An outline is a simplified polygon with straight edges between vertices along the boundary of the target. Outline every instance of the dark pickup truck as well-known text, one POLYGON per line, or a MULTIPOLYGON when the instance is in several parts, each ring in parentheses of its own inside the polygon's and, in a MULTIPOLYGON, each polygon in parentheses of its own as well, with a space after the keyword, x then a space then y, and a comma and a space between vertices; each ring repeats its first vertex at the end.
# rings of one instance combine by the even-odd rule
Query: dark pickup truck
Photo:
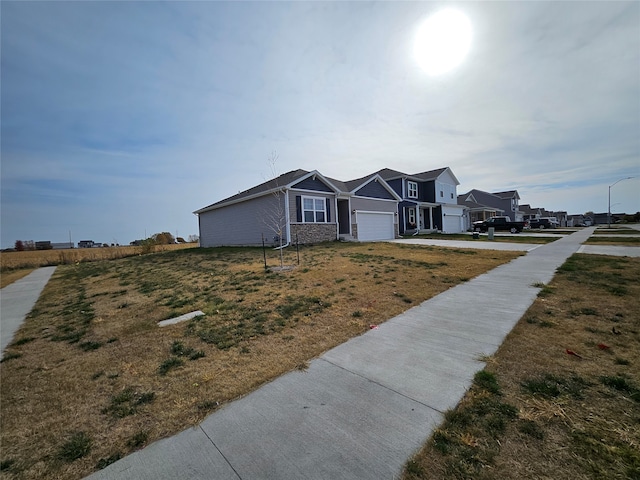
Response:
POLYGON ((517 222, 511 221, 509 217, 505 216, 496 216, 484 221, 473 222, 473 231, 487 232, 490 227, 493 227, 497 231, 508 231, 512 233, 520 233, 525 228, 526 222, 517 222))

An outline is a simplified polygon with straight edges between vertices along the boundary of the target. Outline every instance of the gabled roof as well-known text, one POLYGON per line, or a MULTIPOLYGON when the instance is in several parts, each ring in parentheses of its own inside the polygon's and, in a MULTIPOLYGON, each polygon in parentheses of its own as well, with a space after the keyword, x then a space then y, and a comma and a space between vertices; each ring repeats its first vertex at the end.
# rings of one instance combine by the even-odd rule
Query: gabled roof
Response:
POLYGON ((504 212, 504 210, 495 206, 483 205, 475 201, 468 199, 473 196, 466 194, 464 195, 458 195, 457 200, 457 204, 464 206, 472 210, 489 210, 499 212, 504 212))
POLYGON ((496 202, 501 202, 503 199, 497 195, 482 191, 480 190, 474 189, 465 194, 461 195, 465 201, 471 201, 477 203, 481 205, 491 206, 496 204, 496 202))
POLYGON ((380 181, 380 185, 392 195, 396 200, 401 201, 402 199, 388 184, 378 173, 374 173, 367 176, 357 179, 344 182, 346 188, 348 193, 354 194, 360 189, 366 185, 372 182, 376 181, 380 181))
POLYGON ((404 178, 409 176, 408 174, 393 170, 391 169, 385 168, 374 173, 380 174, 379 175, 386 181, 391 180, 399 178, 404 178))
POLYGON ((423 182, 426 181, 435 180, 441 176, 445 171, 449 171, 449 173, 459 186, 460 183, 448 166, 437 169, 414 174, 409 174, 385 168, 375 173, 379 174, 385 181, 387 181, 399 178, 406 178, 410 180, 423 182))
POLYGON ((530 215, 539 213, 540 209, 538 208, 533 208, 528 204, 519 205, 519 211, 523 213, 524 214, 528 214, 530 215))
POLYGON ((423 180, 430 180, 438 178, 440 175, 448 169, 448 167, 444 167, 444 168, 437 169, 419 173, 412 175, 414 177, 419 178, 423 180))
POLYGON ((264 195, 285 187, 293 183, 296 183, 312 173, 305 170, 298 169, 283 174, 275 178, 244 191, 195 211, 195 214, 203 213, 206 211, 211 210, 235 203, 264 195))
POLYGON ((508 199, 515 198, 520 199, 520 197, 517 191, 518 190, 513 190, 509 191, 499 192, 494 192, 493 195, 495 195, 503 199, 508 199))

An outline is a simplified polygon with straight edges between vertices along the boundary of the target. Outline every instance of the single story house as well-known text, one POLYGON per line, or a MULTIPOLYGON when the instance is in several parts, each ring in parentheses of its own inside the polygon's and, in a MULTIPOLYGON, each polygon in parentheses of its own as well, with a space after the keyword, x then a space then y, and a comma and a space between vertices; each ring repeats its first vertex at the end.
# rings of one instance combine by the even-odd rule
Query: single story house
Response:
POLYGON ((393 239, 398 235, 397 208, 401 199, 380 175, 374 174, 360 179, 344 182, 327 177, 316 171, 298 170, 288 172, 261 184, 195 211, 199 222, 200 245, 204 247, 261 245, 264 239, 267 244, 315 243, 340 239, 366 241, 393 239))

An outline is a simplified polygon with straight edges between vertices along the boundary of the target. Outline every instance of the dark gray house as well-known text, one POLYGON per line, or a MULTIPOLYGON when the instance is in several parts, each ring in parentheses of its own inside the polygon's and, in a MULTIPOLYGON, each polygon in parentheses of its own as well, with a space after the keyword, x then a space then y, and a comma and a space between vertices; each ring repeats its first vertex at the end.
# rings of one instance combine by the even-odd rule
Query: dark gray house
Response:
POLYGON ((384 169, 377 172, 403 200, 398 204, 399 234, 430 231, 441 231, 445 233, 459 233, 465 230, 465 206, 458 205, 456 188, 460 183, 448 167, 415 174, 408 174, 389 169, 384 169))
POLYGON ((229 245, 261 245, 263 238, 270 244, 276 236, 281 238, 283 244, 297 241, 301 243, 313 243, 341 239, 367 241, 393 239, 398 235, 397 206, 400 198, 379 174, 374 174, 360 179, 344 182, 327 177, 316 171, 295 170, 193 212, 199 219, 200 246, 207 247, 229 245))
POLYGON ((523 213, 519 208, 519 202, 520 198, 517 190, 492 193, 474 189, 459 196, 458 201, 461 205, 474 205, 474 214, 469 217, 470 222, 467 226, 468 229, 473 221, 484 220, 490 216, 500 215, 509 216, 512 221, 523 221, 523 213), (495 211, 495 215, 490 214, 495 211))

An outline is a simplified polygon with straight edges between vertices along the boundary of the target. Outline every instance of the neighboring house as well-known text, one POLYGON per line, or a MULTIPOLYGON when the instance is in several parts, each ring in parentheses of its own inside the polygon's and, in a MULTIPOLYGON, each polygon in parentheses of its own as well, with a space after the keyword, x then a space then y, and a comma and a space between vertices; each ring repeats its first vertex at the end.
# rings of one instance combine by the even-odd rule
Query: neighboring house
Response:
POLYGON ((468 223, 465 224, 465 229, 469 229, 474 222, 479 221, 484 221, 495 216, 504 216, 504 210, 479 204, 471 200, 465 200, 465 195, 458 195, 458 204, 464 206, 467 210, 468 214, 467 217, 468 223))
POLYGON ((522 214, 524 221, 528 221, 538 219, 545 216, 544 209, 532 207, 528 204, 519 205, 519 209, 522 214))
POLYGON ((553 212, 549 212, 550 214, 549 216, 555 217, 558 222, 558 226, 562 227, 566 227, 569 226, 569 216, 567 212, 565 211, 555 211, 553 212))
POLYGON ((447 167, 415 174, 408 174, 389 169, 380 170, 376 173, 386 181, 402 200, 398 206, 398 212, 399 234, 425 231, 441 231, 445 233, 459 233, 465 230, 465 206, 458 205, 456 188, 460 184, 451 170, 447 167))
MULTIPOLYGON (((520 197, 516 190, 492 193, 474 189, 459 197, 459 203, 463 205, 468 202, 484 207, 489 211, 493 209, 501 211, 501 215, 508 216, 514 221, 523 221, 523 214, 519 208, 519 203, 520 197)), ((477 220, 485 220, 486 218, 479 219, 477 220)))
POLYGON ((570 227, 584 226, 586 221, 585 216, 582 214, 573 214, 568 216, 567 226, 570 227))
POLYGON ((91 240, 83 240, 78 242, 78 248, 92 248, 98 245, 93 241, 91 240))
POLYGON ((326 177, 317 171, 294 170, 194 212, 198 216, 200 243, 202 247, 229 245, 261 245, 264 239, 268 244, 279 243, 276 232, 282 232, 282 243, 315 243, 343 238, 364 241, 391 239, 397 237, 397 205, 401 199, 387 183, 377 174, 348 182, 344 182, 326 177))

